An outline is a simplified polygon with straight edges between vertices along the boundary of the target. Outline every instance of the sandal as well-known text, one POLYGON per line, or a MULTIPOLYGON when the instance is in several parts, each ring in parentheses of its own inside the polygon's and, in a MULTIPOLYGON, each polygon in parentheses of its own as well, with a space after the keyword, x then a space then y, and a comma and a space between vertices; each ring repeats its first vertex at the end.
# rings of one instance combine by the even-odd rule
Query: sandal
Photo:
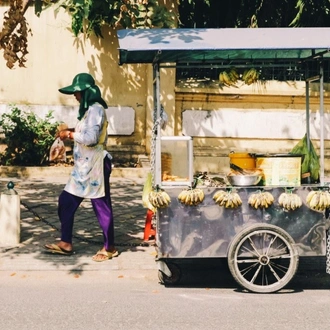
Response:
POLYGON ((117 257, 119 254, 117 250, 113 252, 111 252, 99 250, 92 258, 93 261, 100 262, 112 259, 113 257, 117 257), (98 259, 99 256, 102 256, 102 258, 98 259))
POLYGON ((72 255, 73 253, 73 251, 65 250, 67 249, 62 248, 56 244, 47 244, 43 247, 45 247, 46 251, 55 254, 68 255, 72 255))

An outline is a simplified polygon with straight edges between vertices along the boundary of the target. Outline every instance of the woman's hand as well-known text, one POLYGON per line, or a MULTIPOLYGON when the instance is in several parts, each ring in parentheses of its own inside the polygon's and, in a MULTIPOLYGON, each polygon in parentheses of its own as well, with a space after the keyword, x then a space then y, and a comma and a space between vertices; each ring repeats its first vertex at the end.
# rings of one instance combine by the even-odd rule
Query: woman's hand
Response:
MULTIPOLYGON (((57 128, 55 138, 61 137, 60 136, 60 132, 63 131, 67 130, 69 129, 67 124, 66 123, 62 123, 58 125, 57 128)), ((63 140, 62 137, 61 139, 63 140)))
POLYGON ((72 139, 72 132, 69 130, 63 130, 61 131, 60 131, 58 136, 59 136, 61 140, 70 139, 72 139))

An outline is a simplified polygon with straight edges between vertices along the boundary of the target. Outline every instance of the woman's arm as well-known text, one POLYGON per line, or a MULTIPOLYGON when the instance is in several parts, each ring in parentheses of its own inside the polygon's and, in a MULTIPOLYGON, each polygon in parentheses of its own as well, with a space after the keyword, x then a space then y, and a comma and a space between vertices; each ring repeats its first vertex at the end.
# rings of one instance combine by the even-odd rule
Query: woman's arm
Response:
POLYGON ((77 142, 83 144, 87 146, 92 146, 97 144, 99 140, 104 120, 105 120, 104 112, 103 108, 99 105, 95 104, 89 108, 86 114, 86 118, 82 120, 84 120, 82 124, 81 131, 77 132, 71 133, 71 137, 77 142))

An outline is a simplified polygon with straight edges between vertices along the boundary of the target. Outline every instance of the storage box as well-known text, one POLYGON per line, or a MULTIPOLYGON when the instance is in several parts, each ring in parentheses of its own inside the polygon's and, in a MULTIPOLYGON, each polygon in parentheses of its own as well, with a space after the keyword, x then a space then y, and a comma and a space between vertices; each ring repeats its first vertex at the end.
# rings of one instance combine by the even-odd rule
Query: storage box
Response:
POLYGON ((301 186, 301 156, 294 157, 293 158, 291 154, 290 157, 256 157, 256 168, 262 169, 263 173, 262 184, 268 186, 301 186))

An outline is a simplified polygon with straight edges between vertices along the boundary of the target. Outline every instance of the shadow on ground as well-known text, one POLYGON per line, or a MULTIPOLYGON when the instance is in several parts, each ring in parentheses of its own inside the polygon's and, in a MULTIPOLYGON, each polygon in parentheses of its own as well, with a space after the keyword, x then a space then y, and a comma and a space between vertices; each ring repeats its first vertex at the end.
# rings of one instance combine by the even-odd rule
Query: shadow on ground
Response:
MULTIPOLYGON (((244 291, 235 281, 230 272, 225 258, 215 259, 209 259, 179 260, 174 260, 175 265, 179 266, 180 272, 180 278, 179 282, 170 285, 166 283, 166 287, 184 287, 188 288, 192 287, 211 288, 228 288, 240 291, 244 291)), ((297 272, 289 284, 282 290, 277 293, 292 293, 310 289, 319 290, 326 290, 330 289, 330 275, 325 273, 326 265, 326 257, 301 257, 299 263, 299 267, 297 272)))
MULTIPOLYGON (((48 243, 54 243, 60 239, 59 222, 57 214, 57 203, 58 197, 65 185, 67 178, 54 178, 53 182, 40 179, 26 181, 22 180, 16 184, 15 188, 21 198, 21 238, 19 246, 2 249, 5 254, 2 258, 13 259, 23 255, 30 255, 33 259, 51 263, 55 266, 67 265, 76 268, 83 269, 85 264, 81 264, 82 257, 89 257, 103 246, 102 232, 95 217, 90 200, 85 199, 77 211, 75 217, 73 242, 75 254, 71 256, 57 256, 46 253, 43 247, 48 243)), ((144 252, 146 247, 153 246, 155 241, 143 242, 143 235, 146 211, 141 202, 143 182, 126 179, 116 179, 111 185, 111 191, 115 223, 115 240, 117 248, 123 255, 127 252, 144 252)))

